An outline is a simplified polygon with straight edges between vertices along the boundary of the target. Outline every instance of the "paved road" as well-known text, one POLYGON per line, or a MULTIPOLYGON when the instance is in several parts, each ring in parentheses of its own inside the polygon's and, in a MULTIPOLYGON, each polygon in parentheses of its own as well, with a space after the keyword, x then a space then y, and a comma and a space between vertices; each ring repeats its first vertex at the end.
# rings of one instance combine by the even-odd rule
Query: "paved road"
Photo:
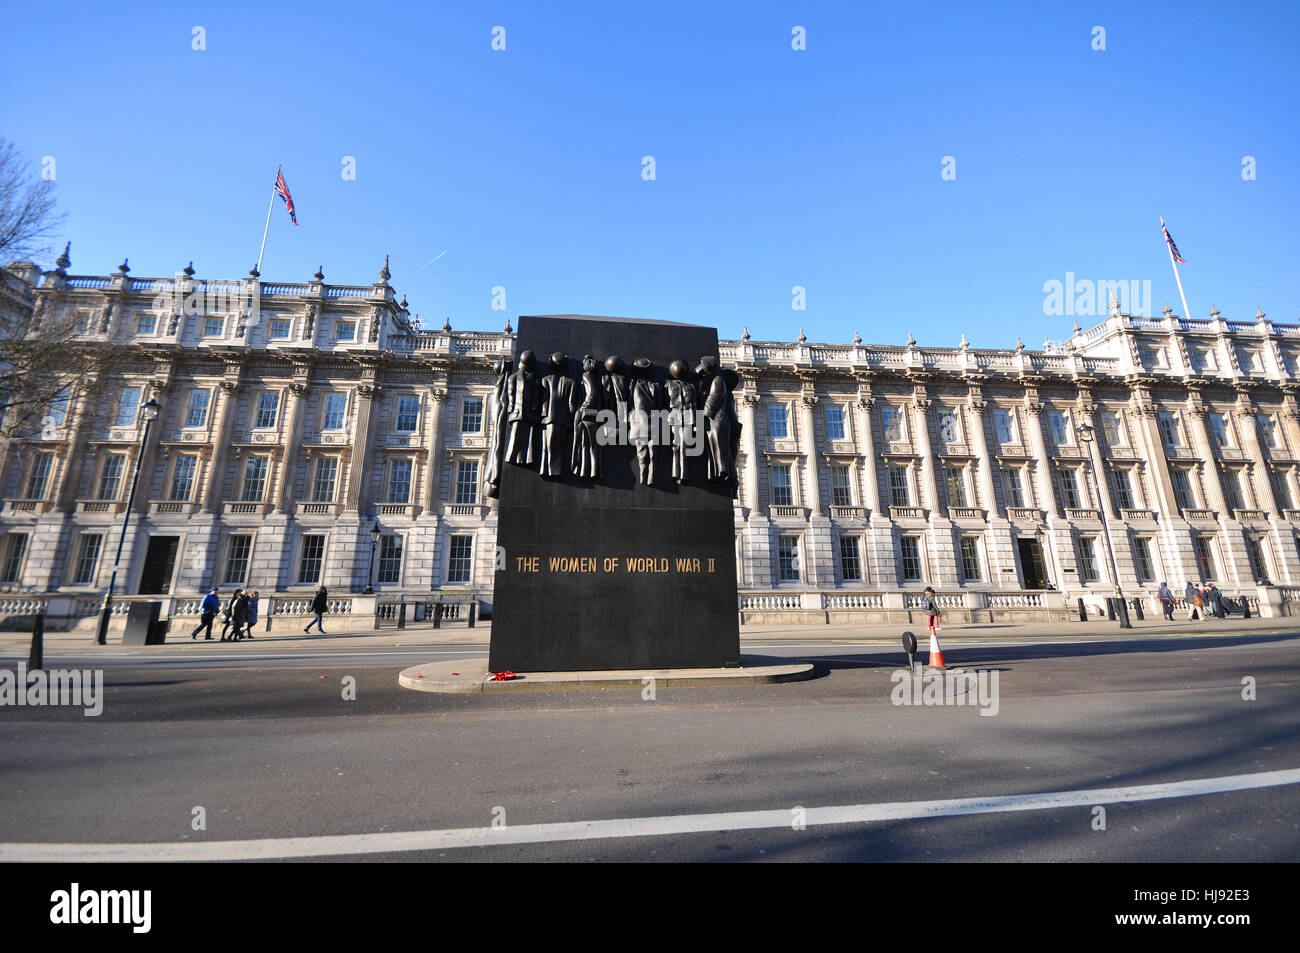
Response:
MULTIPOLYGON (((465 848, 466 834, 308 844, 336 859, 525 860, 1293 860, 1300 856, 1300 783, 1216 793, 1106 805, 1106 830, 1095 830, 1091 803, 1026 811, 1024 803, 1003 804, 993 813, 895 818, 821 824, 821 808, 1145 786, 1300 769, 1300 633, 1275 629, 1232 635, 1059 638, 1041 642, 954 639, 943 646, 950 663, 999 673, 998 714, 989 718, 976 707, 898 706, 889 699, 900 654, 894 646, 845 640, 748 642, 751 656, 820 660, 827 674, 813 681, 772 686, 658 687, 654 701, 628 689, 514 696, 439 696, 400 689, 395 672, 413 661, 483 655, 476 646, 295 652, 242 643, 201 658, 138 650, 93 654, 105 667, 106 704, 98 719, 70 709, 0 708, 0 842, 179 843, 489 829, 495 816, 525 842, 465 848), (613 819, 627 820, 625 836, 547 841, 538 825, 613 819), (807 829, 769 823, 773 813, 809 809, 807 829), (207 831, 190 830, 193 808, 206 809, 207 831), (765 812, 766 827, 744 829, 746 812, 765 812), (1257 700, 1242 700, 1242 678, 1255 679, 1257 700), (343 677, 356 678, 356 700, 342 699, 343 677), (732 817, 694 823, 690 817, 724 812, 732 817), (638 819, 676 818, 658 827, 638 819)), ((64 655, 49 664, 87 664, 64 655)))

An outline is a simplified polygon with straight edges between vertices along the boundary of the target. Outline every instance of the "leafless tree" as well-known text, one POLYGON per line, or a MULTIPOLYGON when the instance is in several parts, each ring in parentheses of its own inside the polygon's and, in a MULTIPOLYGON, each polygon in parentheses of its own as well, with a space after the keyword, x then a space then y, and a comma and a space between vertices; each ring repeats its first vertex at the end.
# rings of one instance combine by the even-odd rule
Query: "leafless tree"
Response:
POLYGON ((54 182, 35 173, 32 165, 26 161, 13 143, 0 138, 0 265, 14 261, 49 254, 52 240, 65 220, 65 216, 57 210, 54 182))

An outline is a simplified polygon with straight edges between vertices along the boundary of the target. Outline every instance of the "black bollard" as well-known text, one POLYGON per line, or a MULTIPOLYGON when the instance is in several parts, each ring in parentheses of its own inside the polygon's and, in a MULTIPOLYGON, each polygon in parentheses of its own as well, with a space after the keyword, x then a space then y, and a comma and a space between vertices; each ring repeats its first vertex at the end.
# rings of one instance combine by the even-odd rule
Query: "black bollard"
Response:
POLYGON ((442 616, 442 604, 439 602, 434 605, 433 618, 433 628, 437 629, 440 628, 442 616))
POLYGON ((43 639, 45 616, 42 611, 34 616, 32 638, 28 663, 28 670, 33 671, 43 669, 43 639))
POLYGON ((268 598, 267 611, 265 621, 265 631, 269 633, 272 631, 272 617, 274 613, 275 604, 274 599, 268 598))
POLYGON ((1243 618, 1247 619, 1251 618, 1251 613, 1248 601, 1245 596, 1241 597, 1241 601, 1243 612, 1243 618))
POLYGON ((915 656, 917 649, 917 642, 914 634, 910 631, 904 631, 902 634, 902 642, 904 650, 908 657, 908 664, 909 672, 915 672, 915 656))
POLYGON ((1141 599, 1134 599, 1133 604, 1133 608, 1136 618, 1140 621, 1144 621, 1144 613, 1141 602, 1141 599))
POLYGON ((1083 598, 1079 598, 1077 601, 1078 607, 1078 611, 1079 621, 1088 622, 1088 617, 1083 598))
POLYGON ((406 628, 407 607, 404 601, 399 605, 398 620, 397 626, 400 630, 406 628))
POLYGON ((470 602, 467 619, 467 627, 471 628, 475 627, 477 604, 476 602, 470 602))

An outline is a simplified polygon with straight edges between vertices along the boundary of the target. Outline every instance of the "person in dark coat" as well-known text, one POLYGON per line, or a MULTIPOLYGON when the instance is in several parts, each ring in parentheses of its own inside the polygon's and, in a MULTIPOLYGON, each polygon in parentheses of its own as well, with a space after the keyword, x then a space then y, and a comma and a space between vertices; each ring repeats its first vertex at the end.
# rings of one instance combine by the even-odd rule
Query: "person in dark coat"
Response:
POLYGON ((253 639, 252 630, 258 619, 259 595, 257 591, 252 591, 248 596, 248 610, 243 638, 253 639))
POLYGON ((201 622, 192 632, 192 640, 196 639, 199 632, 206 630, 205 640, 213 640, 212 629, 214 620, 221 607, 220 599, 216 588, 214 586, 202 601, 200 609, 201 613, 201 622))
POLYGON ((241 591, 234 600, 231 612, 231 622, 234 632, 231 641, 237 641, 245 637, 241 633, 247 622, 249 607, 249 598, 246 592, 241 591))
POLYGON ((1157 597, 1161 604, 1164 616, 1167 621, 1173 621, 1174 597, 1166 582, 1161 582, 1157 597))
MULTIPOLYGON (((220 641, 231 641, 228 637, 229 631, 234 623, 234 610, 237 603, 243 592, 243 589, 236 589, 227 604, 223 614, 223 629, 220 641)), ((234 630, 238 634, 238 627, 234 630)))
POLYGON ((303 631, 310 632, 312 625, 318 626, 318 634, 325 634, 323 627, 323 615, 327 612, 328 606, 327 589, 322 585, 318 590, 313 599, 311 604, 311 608, 315 616, 314 620, 307 625, 303 631))
POLYGON ((1210 604, 1216 618, 1224 618, 1226 615, 1226 611, 1223 601, 1223 596, 1222 591, 1212 583, 1208 586, 1208 593, 1210 604))

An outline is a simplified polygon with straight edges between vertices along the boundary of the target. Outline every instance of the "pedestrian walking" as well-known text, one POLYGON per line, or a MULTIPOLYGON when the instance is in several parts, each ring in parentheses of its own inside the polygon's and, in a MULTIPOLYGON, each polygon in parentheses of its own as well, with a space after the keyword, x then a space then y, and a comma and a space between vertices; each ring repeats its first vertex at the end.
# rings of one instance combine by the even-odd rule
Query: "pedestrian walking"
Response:
POLYGON ((246 637, 241 634, 247 621, 249 606, 249 595, 241 590, 233 605, 232 612, 232 625, 234 633, 231 641, 237 641, 246 637))
POLYGON ((249 594, 248 601, 248 612, 244 637, 249 639, 253 638, 252 631, 258 619, 259 595, 257 591, 253 591, 249 594))
POLYGON ((217 614, 220 610, 221 604, 217 589, 213 587, 203 599, 200 607, 201 617, 200 623, 192 632, 192 640, 196 639, 199 632, 206 630, 205 640, 213 640, 212 629, 213 623, 217 614))
POLYGON ((1197 608, 1199 597, 1196 587, 1192 582, 1187 581, 1184 592, 1184 600, 1187 610, 1187 618, 1189 622, 1198 618, 1197 612, 1197 608))
POLYGON ((327 589, 321 585, 312 601, 311 606, 312 611, 315 615, 315 619, 305 627, 304 631, 309 633, 312 626, 315 625, 318 629, 318 634, 325 634, 323 627, 323 616, 326 612, 328 608, 327 589))
POLYGON ((1204 582, 1197 587, 1198 604, 1202 621, 1207 621, 1210 616, 1211 611, 1209 594, 1204 582))
POLYGON ((1159 588, 1157 597, 1161 605, 1164 617, 1168 621, 1174 621, 1173 614, 1175 599, 1173 594, 1166 582, 1162 582, 1159 588))
MULTIPOLYGON (((242 589, 237 588, 232 594, 227 604, 223 613, 223 629, 220 641, 228 641, 232 640, 228 636, 229 631, 233 624, 233 615, 235 606, 242 594, 242 589)), ((234 631, 238 634, 238 628, 234 631)))
POLYGON ((1222 593, 1212 582, 1208 588, 1208 597, 1214 616, 1221 619, 1225 617, 1226 613, 1222 593))

